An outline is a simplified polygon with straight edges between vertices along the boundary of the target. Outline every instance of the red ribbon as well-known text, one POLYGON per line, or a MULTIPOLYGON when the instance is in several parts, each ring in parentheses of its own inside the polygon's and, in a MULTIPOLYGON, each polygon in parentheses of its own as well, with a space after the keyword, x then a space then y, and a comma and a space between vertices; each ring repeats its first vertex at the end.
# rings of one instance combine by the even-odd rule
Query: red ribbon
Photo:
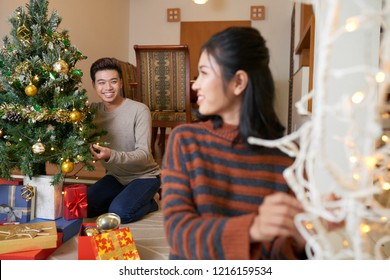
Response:
POLYGON ((87 207, 87 195, 84 193, 79 193, 79 191, 77 190, 73 190, 73 194, 74 194, 73 198, 75 198, 71 201, 66 202, 66 206, 71 214, 76 217, 80 217, 82 213, 82 210, 87 207))

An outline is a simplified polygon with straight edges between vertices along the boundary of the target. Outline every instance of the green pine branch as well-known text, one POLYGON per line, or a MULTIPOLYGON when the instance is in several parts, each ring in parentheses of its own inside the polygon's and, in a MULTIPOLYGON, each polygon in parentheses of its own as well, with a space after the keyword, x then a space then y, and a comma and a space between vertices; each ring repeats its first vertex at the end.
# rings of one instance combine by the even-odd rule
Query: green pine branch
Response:
POLYGON ((62 19, 55 10, 48 16, 48 0, 31 0, 24 6, 18 7, 9 19, 11 26, 10 34, 3 38, 3 46, 0 51, 0 177, 9 179, 15 169, 19 169, 23 174, 30 177, 43 174, 46 161, 58 165, 58 170, 53 179, 55 183, 65 178, 60 166, 66 161, 86 167, 89 172, 93 170, 89 148, 91 144, 99 141, 100 136, 106 133, 96 129, 93 119, 95 113, 88 105, 86 90, 81 87, 82 71, 76 67, 77 62, 86 58, 71 42, 68 30, 58 30, 62 19))

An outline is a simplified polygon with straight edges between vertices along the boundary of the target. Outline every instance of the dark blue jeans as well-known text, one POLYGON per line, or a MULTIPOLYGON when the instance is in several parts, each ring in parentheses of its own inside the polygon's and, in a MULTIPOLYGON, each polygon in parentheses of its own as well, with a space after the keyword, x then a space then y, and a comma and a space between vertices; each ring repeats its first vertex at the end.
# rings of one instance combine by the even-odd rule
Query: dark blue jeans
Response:
POLYGON ((148 179, 137 179, 124 186, 114 177, 110 175, 106 175, 94 184, 87 188, 88 217, 95 217, 105 213, 115 213, 121 217, 121 223, 129 223, 141 219, 142 217, 150 212, 158 210, 158 205, 154 198, 154 196, 159 189, 161 184, 159 177, 148 179))

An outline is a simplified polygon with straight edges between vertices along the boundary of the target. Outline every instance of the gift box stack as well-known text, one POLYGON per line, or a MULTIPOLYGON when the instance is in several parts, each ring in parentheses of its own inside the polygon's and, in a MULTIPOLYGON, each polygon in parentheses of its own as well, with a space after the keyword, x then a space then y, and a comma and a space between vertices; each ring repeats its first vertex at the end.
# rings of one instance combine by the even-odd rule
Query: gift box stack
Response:
POLYGON ((45 259, 54 252, 56 248, 62 244, 61 232, 58 234, 56 229, 55 222, 51 221, 52 222, 44 222, 21 224, 0 225, 0 260, 9 260, 22 259, 26 260, 33 259, 45 259))
POLYGON ((45 259, 51 254, 62 244, 78 233, 82 224, 83 218, 87 217, 87 206, 86 185, 82 184, 64 186, 63 188, 44 186, 36 182, 23 185, 23 181, 17 180, 7 181, 0 178, 0 259, 45 259), (9 237, 9 232, 19 231, 21 226, 34 226, 41 224, 51 223, 54 230, 55 236, 50 239, 35 236, 32 239, 31 236, 19 234, 13 237, 9 237))

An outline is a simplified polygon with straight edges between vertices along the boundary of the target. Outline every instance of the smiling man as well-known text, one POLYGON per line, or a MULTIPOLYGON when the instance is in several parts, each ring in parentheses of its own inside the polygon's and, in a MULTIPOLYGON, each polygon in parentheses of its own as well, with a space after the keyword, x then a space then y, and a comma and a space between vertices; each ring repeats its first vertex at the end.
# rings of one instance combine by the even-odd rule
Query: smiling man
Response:
POLYGON ((101 141, 108 144, 104 147, 97 144, 91 145, 90 150, 95 160, 100 160, 106 171, 106 175, 89 188, 87 192, 88 197, 88 217, 94 217, 109 212, 115 213, 120 216, 122 223, 129 223, 140 219, 149 212, 158 210, 158 205, 154 198, 160 187, 160 168, 154 159, 151 152, 151 117, 149 108, 145 104, 123 97, 121 93, 123 84, 121 69, 116 58, 100 58, 91 65, 90 73, 93 87, 102 101, 98 103, 94 103, 90 106, 97 109, 95 121, 98 128, 107 131, 107 135, 102 137, 101 141))

